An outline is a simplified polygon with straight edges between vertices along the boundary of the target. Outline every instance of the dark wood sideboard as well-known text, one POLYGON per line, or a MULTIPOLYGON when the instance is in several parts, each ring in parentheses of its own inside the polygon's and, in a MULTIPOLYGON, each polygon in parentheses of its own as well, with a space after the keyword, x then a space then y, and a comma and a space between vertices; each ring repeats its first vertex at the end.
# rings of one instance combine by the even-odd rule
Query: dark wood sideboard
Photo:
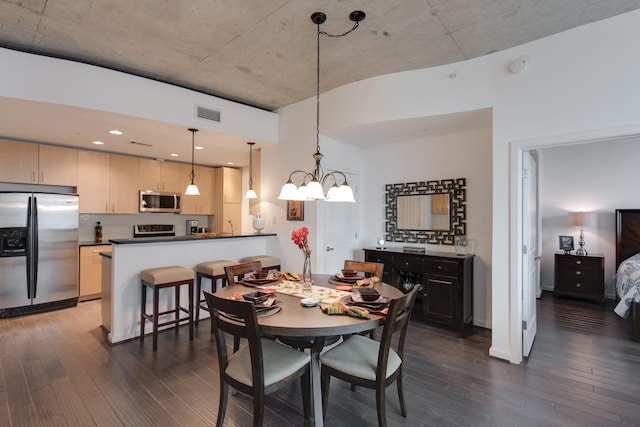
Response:
POLYGON ((392 285, 406 292, 415 284, 422 284, 422 290, 419 295, 423 313, 426 319, 448 327, 457 331, 462 338, 472 330, 473 324, 473 255, 461 256, 444 252, 429 252, 422 254, 408 253, 401 250, 385 249, 364 249, 365 255, 365 261, 383 263, 384 267, 382 281, 392 285))

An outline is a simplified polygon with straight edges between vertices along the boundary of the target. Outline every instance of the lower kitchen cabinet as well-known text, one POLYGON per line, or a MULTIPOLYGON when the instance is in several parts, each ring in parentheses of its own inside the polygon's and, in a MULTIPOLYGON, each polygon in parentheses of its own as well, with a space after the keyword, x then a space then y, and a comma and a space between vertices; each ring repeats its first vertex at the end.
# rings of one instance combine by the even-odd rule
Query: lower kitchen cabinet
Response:
POLYGON ((423 254, 406 253, 402 251, 365 249, 365 261, 372 262, 380 262, 384 263, 383 281, 401 289, 406 293, 413 285, 422 284, 422 290, 419 296, 423 314, 426 320, 445 326, 458 332, 461 337, 466 335, 473 329, 473 263, 474 257, 470 255, 461 256, 443 252, 430 252, 423 254))
POLYGON ((79 300, 83 301, 100 298, 102 286, 102 259, 99 252, 111 252, 111 245, 96 245, 94 246, 80 246, 80 273, 79 300))

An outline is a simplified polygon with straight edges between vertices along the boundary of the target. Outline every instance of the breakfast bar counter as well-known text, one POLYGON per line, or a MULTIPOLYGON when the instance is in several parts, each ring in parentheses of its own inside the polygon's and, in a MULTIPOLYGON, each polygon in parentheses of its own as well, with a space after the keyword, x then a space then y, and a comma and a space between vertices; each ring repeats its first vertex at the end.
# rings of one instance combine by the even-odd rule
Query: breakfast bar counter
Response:
MULTIPOLYGON (((141 287, 139 274, 143 269, 172 266, 181 266, 194 269, 196 265, 202 262, 217 260, 237 261, 242 257, 265 254, 280 256, 280 251, 276 234, 252 234, 233 236, 228 235, 203 237, 197 236, 159 237, 108 240, 112 245, 111 259, 103 259, 103 267, 108 269, 103 275, 102 289, 103 295, 109 295, 109 304, 102 304, 102 326, 106 333, 108 342, 113 344, 138 337, 140 333, 140 317, 141 287)), ((170 292, 161 296, 160 305, 162 311, 173 304, 170 292)), ((186 290, 182 299, 187 300, 186 290)))

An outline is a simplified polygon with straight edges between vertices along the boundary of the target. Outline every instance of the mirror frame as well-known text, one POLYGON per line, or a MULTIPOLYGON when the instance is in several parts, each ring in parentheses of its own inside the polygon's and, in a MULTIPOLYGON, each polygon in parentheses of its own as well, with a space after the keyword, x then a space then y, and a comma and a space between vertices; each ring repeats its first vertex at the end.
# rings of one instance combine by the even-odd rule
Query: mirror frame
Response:
POLYGON ((454 236, 459 235, 466 235, 466 178, 453 178, 455 179, 436 180, 407 183, 385 184, 386 195, 385 199, 386 231, 385 239, 390 242, 400 242, 428 244, 454 245, 454 236), (421 230, 399 229, 397 225, 397 196, 443 194, 448 192, 450 201, 450 230, 421 230))

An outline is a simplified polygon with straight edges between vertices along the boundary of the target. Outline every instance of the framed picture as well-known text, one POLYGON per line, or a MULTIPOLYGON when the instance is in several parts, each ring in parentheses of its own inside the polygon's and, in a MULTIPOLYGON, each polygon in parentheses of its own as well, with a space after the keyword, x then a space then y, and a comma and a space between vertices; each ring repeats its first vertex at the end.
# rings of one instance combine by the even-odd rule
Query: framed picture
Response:
POLYGON ((574 241, 572 236, 559 236, 559 246, 561 250, 564 250, 565 254, 569 254, 571 252, 570 251, 574 250, 574 241))
POLYGON ((287 220, 296 221, 300 221, 304 220, 304 201, 298 201, 288 200, 287 203, 287 220))

